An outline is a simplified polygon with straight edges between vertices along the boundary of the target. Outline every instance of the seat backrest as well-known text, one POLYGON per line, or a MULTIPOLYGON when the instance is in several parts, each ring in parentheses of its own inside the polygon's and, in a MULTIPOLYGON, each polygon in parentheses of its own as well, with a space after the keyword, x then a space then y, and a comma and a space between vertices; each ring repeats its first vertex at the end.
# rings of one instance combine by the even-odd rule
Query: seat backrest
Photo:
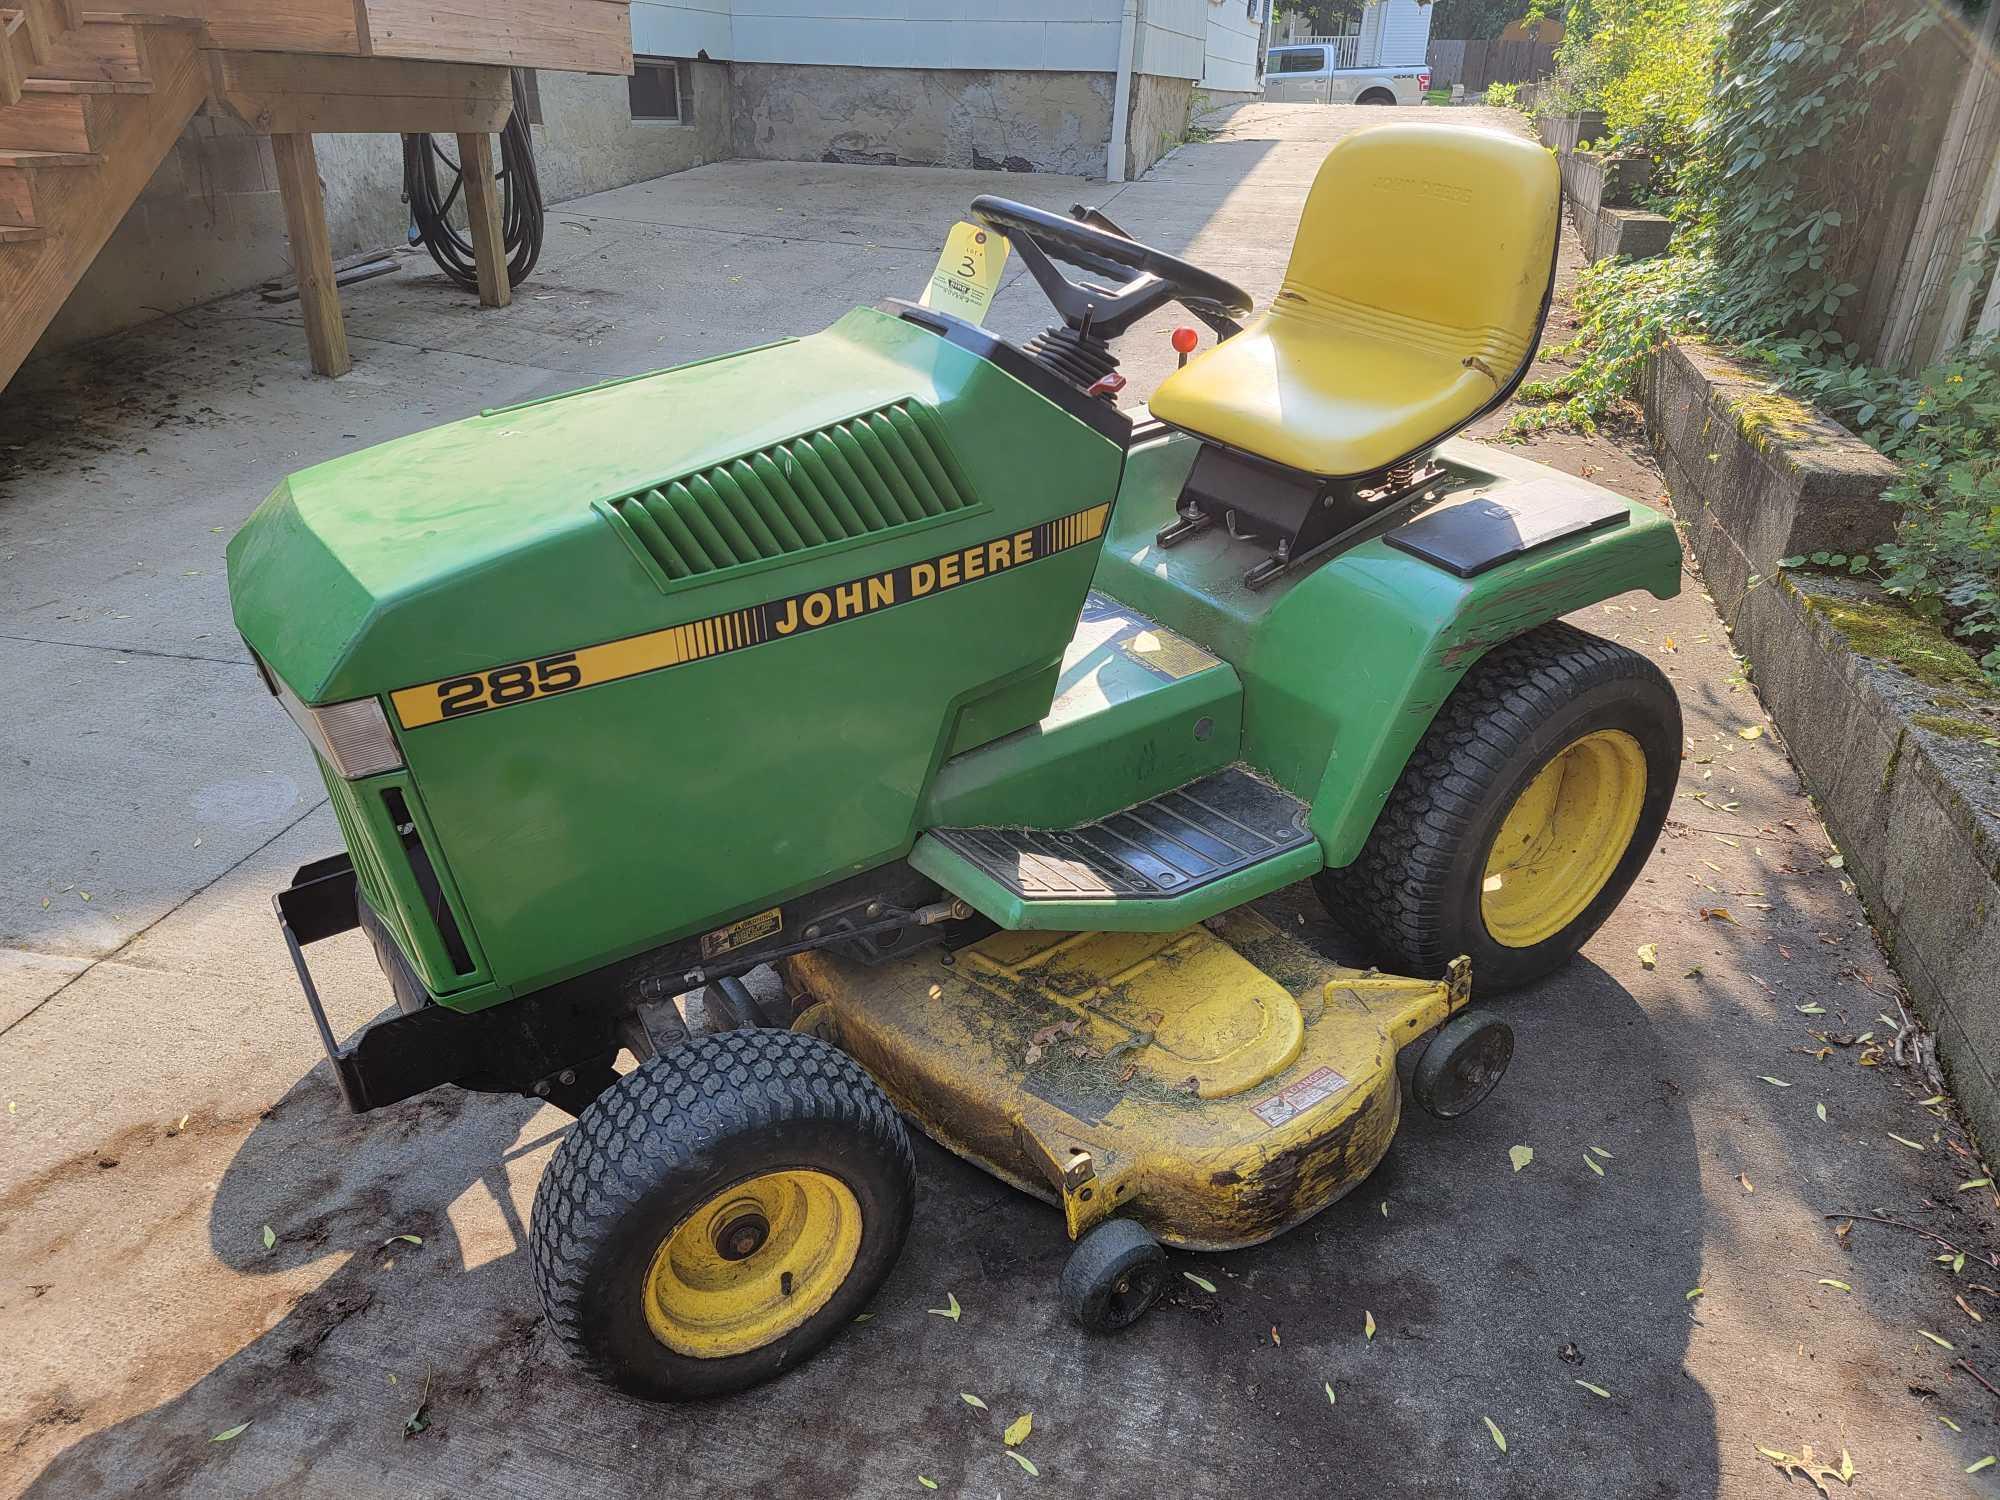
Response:
POLYGON ((1553 273, 1560 204, 1560 176, 1552 155, 1540 145, 1496 131, 1442 124, 1398 123, 1365 129, 1343 139, 1328 153, 1311 188, 1273 317, 1328 315, 1349 326, 1376 326, 1388 337, 1411 337, 1444 353, 1483 355, 1503 385, 1524 362, 1539 335, 1553 273))

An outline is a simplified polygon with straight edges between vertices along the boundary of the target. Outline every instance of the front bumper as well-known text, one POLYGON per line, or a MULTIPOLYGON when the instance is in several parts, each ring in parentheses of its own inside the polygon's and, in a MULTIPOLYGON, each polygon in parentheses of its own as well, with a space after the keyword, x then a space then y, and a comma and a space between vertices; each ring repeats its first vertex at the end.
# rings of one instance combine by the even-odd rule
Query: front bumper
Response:
POLYGON ((359 893, 352 863, 345 853, 304 865, 273 899, 276 915, 315 1026, 346 1105, 356 1113, 382 1108, 447 1083, 483 1092, 547 1095, 565 1072, 605 1060, 618 1048, 614 1013, 580 987, 559 986, 475 1012, 459 1012, 433 1002, 359 893), (398 1012, 370 1022, 343 1043, 336 1038, 303 950, 309 944, 358 928, 366 931, 396 995, 398 1012))

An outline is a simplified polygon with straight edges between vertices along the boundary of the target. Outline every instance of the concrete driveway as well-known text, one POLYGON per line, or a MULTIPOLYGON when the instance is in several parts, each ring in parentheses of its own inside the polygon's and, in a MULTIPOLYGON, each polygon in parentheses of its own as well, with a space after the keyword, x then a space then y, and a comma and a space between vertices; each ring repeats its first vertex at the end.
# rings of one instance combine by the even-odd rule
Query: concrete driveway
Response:
MULTIPOLYGON (((1580 614, 1578 623, 1652 652, 1680 687, 1690 736, 1681 796, 1661 848, 1630 899, 1569 971, 1505 1004, 1519 1036, 1514 1071, 1482 1111, 1451 1128, 1412 1114, 1381 1170, 1350 1199, 1266 1248, 1180 1262, 1204 1277, 1114 1341, 1076 1334, 1051 1295, 1066 1250, 1058 1217, 925 1144, 911 1247, 868 1320, 782 1382, 726 1403, 663 1410, 611 1397, 573 1373, 541 1327, 524 1247, 532 1191, 567 1118, 521 1101, 444 1091, 362 1119, 342 1113, 268 913, 271 890, 340 840, 304 745, 262 690, 229 623, 221 552, 228 536, 285 471, 475 410, 823 326, 852 304, 917 293, 964 203, 995 189, 1061 208, 1078 199, 1270 296, 1304 195, 1328 141, 1384 111, 1260 105, 1125 187, 1046 177, 732 161, 553 208, 545 262, 510 311, 482 312, 421 260, 345 294, 357 369, 338 384, 309 378, 294 317, 239 297, 29 368, 0 410, 0 1099, 0 1491, 45 1497, 918 1495, 923 1474, 948 1494, 1761 1497, 1788 1484, 1761 1448, 1856 1466, 1853 1493, 1992 1494, 1999 1399, 1956 1362, 2000 1376, 1983 1322, 1998 1306, 1992 1191, 1955 1188, 1986 1173, 1929 1079, 1896 1059, 1897 985, 1698 582, 1667 606, 1640 595, 1580 614), (1028 1410, 1035 1478, 1002 1455, 1000 1428, 1028 1410)), ((1536 443, 1537 458, 1655 501, 1663 486, 1631 434, 1536 443)), ((354 935, 319 949, 337 1027, 358 1026, 388 998, 354 935)), ((1170 362, 1166 316, 1124 341, 1136 394, 1170 362)), ((1038 293, 1017 272, 993 321, 1016 336, 1047 321, 1038 293)), ((1301 888, 1266 906, 1331 953, 1342 943, 1301 888)), ((1463 109, 1447 119, 1518 129, 1518 116, 1463 109)))

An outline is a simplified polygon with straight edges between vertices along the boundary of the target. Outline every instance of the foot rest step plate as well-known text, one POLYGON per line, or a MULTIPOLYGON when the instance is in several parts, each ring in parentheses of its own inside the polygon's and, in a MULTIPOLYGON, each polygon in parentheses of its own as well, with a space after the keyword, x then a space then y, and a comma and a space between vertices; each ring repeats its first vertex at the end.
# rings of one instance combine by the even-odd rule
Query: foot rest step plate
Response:
POLYGON ((931 835, 1024 900, 1148 899, 1175 896, 1311 842, 1306 804, 1233 765, 1106 818, 1068 830, 1000 829, 934 829, 931 835))

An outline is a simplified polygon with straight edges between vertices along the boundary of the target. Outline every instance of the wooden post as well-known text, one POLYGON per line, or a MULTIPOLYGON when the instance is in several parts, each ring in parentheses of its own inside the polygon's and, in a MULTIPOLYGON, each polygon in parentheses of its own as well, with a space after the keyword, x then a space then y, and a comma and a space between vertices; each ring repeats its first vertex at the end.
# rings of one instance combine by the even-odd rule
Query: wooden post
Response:
POLYGON ((340 308, 321 184, 310 134, 276 134, 271 137, 313 370, 333 378, 347 373, 352 367, 340 308))
POLYGON ((491 137, 483 132, 457 135, 463 188, 475 258, 480 300, 484 307, 502 307, 511 304, 511 289, 494 170, 491 137))

